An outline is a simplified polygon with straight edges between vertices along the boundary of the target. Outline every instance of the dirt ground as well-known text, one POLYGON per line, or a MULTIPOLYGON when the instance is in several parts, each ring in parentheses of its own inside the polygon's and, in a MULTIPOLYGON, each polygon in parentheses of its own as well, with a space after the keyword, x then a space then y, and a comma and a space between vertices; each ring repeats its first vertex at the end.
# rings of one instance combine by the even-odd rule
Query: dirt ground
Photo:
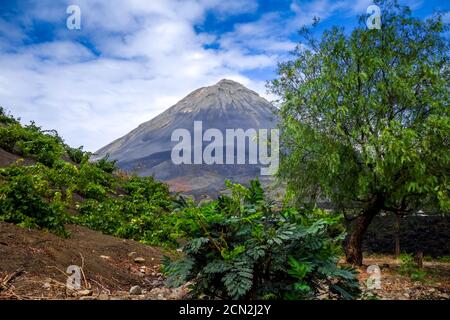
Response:
POLYGON ((160 272, 160 261, 163 256, 170 254, 161 248, 144 245, 134 241, 116 238, 79 226, 68 226, 71 236, 67 239, 39 230, 22 228, 8 223, 0 222, 0 299, 75 299, 80 298, 80 291, 66 290, 66 282, 69 275, 65 273, 68 266, 73 265, 80 266, 83 274, 81 295, 89 297, 107 296, 127 296, 131 287, 138 285, 144 294, 158 287, 162 290, 153 290, 156 295, 173 293, 163 289, 163 278, 160 272))
POLYGON ((423 270, 427 275, 420 281, 413 281, 410 277, 399 274, 400 261, 392 256, 380 255, 370 255, 365 257, 363 263, 365 265, 357 270, 360 272, 359 277, 365 298, 370 299, 372 298, 386 300, 450 300, 450 262, 427 261, 423 261, 423 270), (376 289, 368 290, 366 285, 368 277, 367 268, 372 265, 377 265, 380 269, 380 279, 381 289, 376 289))
MULTIPOLYGON (((111 300, 182 299, 188 292, 187 285, 179 288, 169 289, 164 286, 164 278, 160 271, 161 258, 166 255, 176 254, 163 249, 145 245, 134 241, 121 239, 105 235, 80 226, 68 226, 71 236, 67 239, 39 230, 22 228, 9 223, 0 222, 0 299, 58 299, 111 300), (78 290, 67 289, 66 283, 68 276, 66 270, 69 265, 81 266, 83 275, 81 283, 82 287, 78 290)), ((412 300, 433 299, 450 299, 450 263, 431 261, 424 261, 424 270, 427 276, 421 281, 413 281, 407 276, 400 275, 398 271, 400 262, 392 257, 384 255, 365 256, 364 266, 358 269, 364 299, 412 300), (366 285, 368 276, 367 267, 371 265, 376 265, 380 268, 381 289, 367 289, 366 285)))
POLYGON ((36 162, 35 161, 31 159, 24 158, 15 154, 6 151, 2 148, 0 148, 0 167, 4 167, 9 166, 17 162, 21 164, 22 165, 32 165, 36 162), (16 161, 21 160, 18 162, 16 161))

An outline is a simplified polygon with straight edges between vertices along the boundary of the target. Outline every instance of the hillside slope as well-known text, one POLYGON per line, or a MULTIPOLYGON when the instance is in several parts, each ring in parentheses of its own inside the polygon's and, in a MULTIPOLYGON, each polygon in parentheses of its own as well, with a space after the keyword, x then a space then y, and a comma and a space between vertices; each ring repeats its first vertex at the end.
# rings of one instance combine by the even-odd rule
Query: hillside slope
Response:
POLYGON ((126 240, 108 236, 81 226, 72 225, 67 227, 71 235, 67 239, 39 230, 22 228, 9 223, 0 222, 0 290, 0 299, 110 299, 116 297, 122 299, 144 298, 149 299, 167 299, 180 297, 173 294, 175 291, 164 288, 163 278, 159 270, 160 260, 165 252, 161 248, 141 244, 132 240, 126 240), (65 272, 69 265, 76 265, 82 267, 84 277, 81 282, 83 291, 68 290, 65 286, 68 276, 65 272), (137 285, 143 290, 143 295, 130 296, 128 292, 132 286, 137 285), (135 262, 135 258, 141 258, 142 262, 135 262))

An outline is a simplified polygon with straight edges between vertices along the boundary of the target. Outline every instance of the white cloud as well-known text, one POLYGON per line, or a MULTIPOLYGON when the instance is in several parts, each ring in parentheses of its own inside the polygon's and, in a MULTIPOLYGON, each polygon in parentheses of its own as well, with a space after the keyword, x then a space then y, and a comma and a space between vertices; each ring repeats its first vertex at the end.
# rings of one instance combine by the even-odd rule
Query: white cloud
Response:
MULTIPOLYGON (((0 18, 0 103, 25 121, 34 120, 48 129, 57 129, 70 145, 83 145, 91 152, 134 129, 139 124, 152 118, 198 87, 213 84, 223 78, 233 79, 266 96, 265 83, 247 76, 251 71, 275 68, 276 62, 283 58, 295 45, 288 37, 299 27, 301 22, 310 23, 313 16, 318 15, 324 18, 343 8, 352 8, 349 1, 337 1, 317 0, 305 5, 295 3, 291 6, 294 18, 290 20, 276 12, 267 13, 255 21, 235 25, 232 31, 221 35, 195 31, 195 26, 203 24, 208 14, 212 14, 218 19, 245 13, 255 13, 258 8, 257 0, 240 1, 236 0, 127 0, 68 0, 60 1, 42 0, 24 8, 24 12, 12 23, 0 18), (54 40, 30 45, 27 34, 35 25, 36 21, 44 21, 55 26, 62 25, 54 30, 54 40), (65 28, 66 8, 68 4, 80 5, 82 17, 81 31, 70 31, 65 28), (209 44, 219 44, 219 49, 207 49, 209 44)), ((359 0, 355 8, 363 6, 364 0, 359 0)))
MULTIPOLYGON (((208 50, 203 46, 216 38, 212 35, 195 33, 194 25, 204 19, 208 9, 222 16, 256 11, 257 1, 249 1, 245 5, 240 1, 191 0, 185 1, 145 1, 141 0, 117 1, 105 1, 80 0, 72 2, 80 5, 82 14, 82 31, 59 30, 56 35, 59 40, 31 45, 15 46, 15 53, 7 52, 6 48, 0 52, 0 100, 2 105, 27 122, 33 120, 47 128, 56 128, 67 142, 75 146, 83 145, 89 150, 94 151, 155 116, 198 87, 212 84, 225 77, 235 79, 252 88, 262 88, 262 84, 242 75, 242 71, 273 65, 275 61, 269 56, 245 53, 235 48, 228 50, 208 50), (75 41, 71 32, 80 32, 91 41, 93 46, 100 52, 98 56, 87 47, 75 41)), ((58 7, 47 1, 37 7, 29 8, 29 14, 21 19, 25 29, 36 19, 54 23, 65 22, 65 6, 58 7)), ((16 27, 13 39, 20 42, 25 36, 21 29, 16 27)))
POLYGON ((258 20, 253 22, 237 24, 232 32, 227 33, 221 36, 220 41, 221 47, 226 49, 235 48, 245 49, 249 51, 257 50, 274 55, 275 54, 274 58, 279 58, 279 54, 285 54, 289 51, 295 48, 295 43, 289 40, 288 36, 290 35, 292 30, 288 30, 286 27, 286 23, 279 13, 273 12, 264 15, 258 20))

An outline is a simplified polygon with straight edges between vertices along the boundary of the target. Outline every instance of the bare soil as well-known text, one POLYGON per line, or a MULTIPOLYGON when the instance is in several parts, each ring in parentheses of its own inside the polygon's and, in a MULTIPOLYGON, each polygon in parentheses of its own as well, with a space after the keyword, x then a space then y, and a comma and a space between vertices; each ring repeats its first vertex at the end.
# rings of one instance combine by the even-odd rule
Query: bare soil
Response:
MULTIPOLYGON (((102 300, 145 299, 181 299, 189 292, 187 285, 179 288, 169 289, 164 286, 164 278, 160 271, 162 256, 176 254, 161 248, 149 246, 130 240, 126 240, 104 235, 81 226, 66 226, 71 234, 69 238, 65 239, 41 230, 27 229, 8 223, 0 222, 0 299, 80 299, 87 300, 98 299, 102 300), (69 265, 81 266, 84 274, 81 290, 66 289, 67 275, 66 270, 69 265), (133 295, 128 292, 132 286, 139 286, 139 292, 133 295), (143 262, 136 262, 135 258, 143 258, 143 262)), ((388 255, 371 255, 364 258, 364 267, 358 268, 361 285, 364 293, 363 299, 378 299, 397 300, 450 299, 450 263, 434 261, 424 261, 425 278, 420 281, 414 281, 410 278, 399 274, 400 261, 388 255), (381 289, 367 289, 366 285, 368 276, 367 269, 368 265, 378 265, 381 270, 381 289)))
POLYGON ((422 270, 426 272, 425 277, 419 281, 414 281, 408 276, 399 274, 399 269, 401 262, 393 256, 385 255, 370 255, 363 258, 364 267, 358 268, 360 283, 366 298, 372 298, 386 300, 450 300, 450 263, 446 262, 432 261, 424 261, 422 270), (366 285, 369 275, 366 269, 371 265, 376 265, 380 268, 381 274, 381 289, 376 289, 368 290, 366 285))
POLYGON ((84 227, 71 225, 66 227, 71 234, 69 238, 65 239, 41 230, 27 229, 8 223, 0 222, 0 299, 67 299, 79 297, 76 293, 66 289, 67 274, 66 270, 69 265, 76 265, 81 267, 84 275, 82 282, 83 289, 89 289, 94 296, 102 294, 113 295, 126 295, 132 286, 139 285, 144 292, 163 285, 162 275, 159 271, 161 260, 164 254, 169 255, 164 249, 146 245, 130 240, 120 239, 91 230, 84 227), (135 258, 143 258, 143 262, 135 262, 135 258))
POLYGON ((35 161, 31 159, 22 157, 18 155, 11 153, 7 151, 2 148, 0 148, 0 167, 6 167, 11 165, 17 162, 18 163, 22 165, 31 165, 35 164, 35 161), (16 161, 21 160, 18 162, 16 161))

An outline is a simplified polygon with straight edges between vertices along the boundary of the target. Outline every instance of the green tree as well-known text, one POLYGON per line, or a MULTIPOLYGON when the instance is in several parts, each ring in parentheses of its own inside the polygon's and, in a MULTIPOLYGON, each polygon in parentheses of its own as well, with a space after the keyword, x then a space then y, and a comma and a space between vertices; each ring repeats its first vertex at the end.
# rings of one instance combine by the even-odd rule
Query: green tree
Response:
POLYGON ((448 212, 450 208, 448 179, 450 154, 448 138, 450 134, 449 107, 449 44, 445 34, 449 29, 439 13, 424 21, 413 17, 409 8, 400 6, 395 2, 378 0, 382 15, 381 30, 367 28, 363 15, 358 26, 348 34, 341 28, 334 27, 325 31, 318 40, 312 30, 304 28, 300 31, 305 40, 297 47, 292 60, 279 65, 278 77, 268 85, 271 91, 280 97, 282 139, 280 177, 286 179, 289 188, 295 195, 297 200, 304 202, 327 198, 350 219, 355 219, 346 250, 347 262, 362 265, 362 239, 373 218, 383 210, 402 214, 432 207, 448 212))

